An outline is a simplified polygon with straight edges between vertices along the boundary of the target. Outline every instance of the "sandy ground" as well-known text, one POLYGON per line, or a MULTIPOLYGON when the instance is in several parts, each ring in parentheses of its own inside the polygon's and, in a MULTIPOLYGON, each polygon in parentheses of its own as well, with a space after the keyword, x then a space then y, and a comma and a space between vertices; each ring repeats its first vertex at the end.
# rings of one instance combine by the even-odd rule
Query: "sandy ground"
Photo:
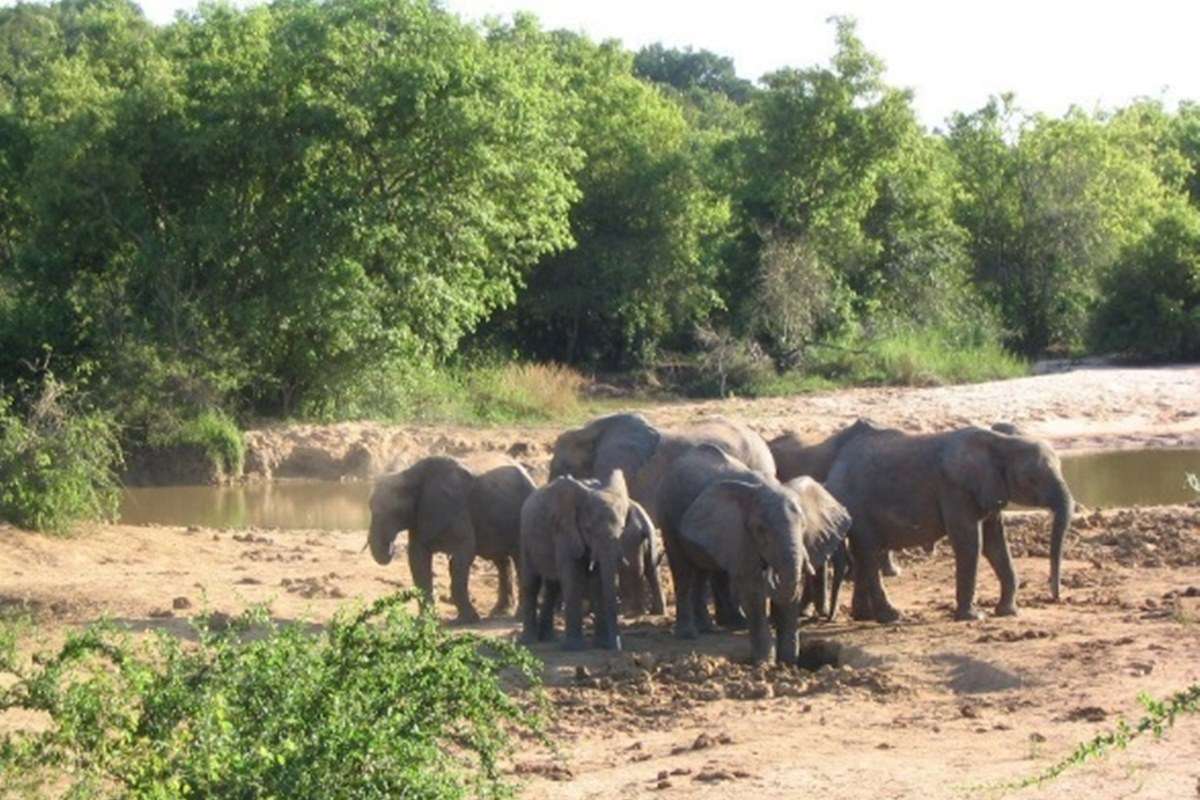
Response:
MULTIPOLYGON (((904 555, 905 574, 888 585, 906 620, 890 627, 839 619, 804 626, 805 653, 829 665, 814 671, 750 667, 744 633, 721 633, 687 644, 672 639, 667 616, 630 620, 623 631, 625 653, 562 654, 548 644, 535 650, 547 663, 558 753, 524 741, 511 764, 528 798, 725 797, 732 791, 756 797, 892 798, 1027 797, 1200 797, 1200 719, 1185 716, 1162 741, 1139 740, 1129 750, 1077 769, 1045 787, 1013 791, 998 786, 1034 775, 1122 717, 1139 717, 1138 692, 1160 696, 1200 681, 1200 505, 1093 512, 1078 519, 1068 544, 1063 603, 1047 599, 1046 516, 1032 513, 1007 515, 1022 586, 1020 617, 951 622, 953 564, 946 547, 904 555)), ((205 608, 233 614, 252 603, 267 603, 276 619, 324 621, 351 599, 369 600, 411 584, 402 554, 390 567, 378 567, 363 550, 364 532, 221 530, 202 528, 97 526, 66 540, 0 527, 0 613, 21 609, 34 614, 39 634, 53 642, 67 628, 109 616, 137 630, 164 628, 186 635, 187 617, 205 608)), ((768 435, 787 426, 820 435, 861 414, 921 431, 1007 418, 1050 437, 1063 449, 1193 445, 1200 439, 1200 368, 1141 370, 1092 370, 981 386, 919 390, 861 390, 790 400, 672 405, 647 410, 654 420, 669 423, 715 412, 741 416, 768 435)), ((360 425, 262 433, 262 451, 282 452, 287 439, 335 461, 370 431, 434 452, 509 451, 540 466, 552 430, 399 429, 360 425)), ((481 613, 495 600, 496 578, 491 565, 477 564, 471 591, 481 613)), ((435 563, 441 616, 451 618, 445 561, 435 563)), ((501 617, 474 627, 491 635, 514 636, 515 620, 501 617)), ((980 606, 996 602, 996 579, 980 567, 980 606)))
MULTIPOLYGON (((1009 421, 1051 441, 1061 452, 1142 447, 1200 447, 1200 365, 1144 369, 1090 367, 1069 372, 964 386, 924 388, 863 388, 789 398, 670 403, 636 408, 658 424, 668 427, 716 413, 742 419, 769 439, 787 428, 818 439, 861 417, 915 432, 944 430, 967 425, 1009 421)), ((247 472, 250 478, 297 477, 333 479, 369 477, 432 452, 462 456, 483 451, 505 452, 536 467, 545 461, 561 425, 485 428, 441 426, 397 426, 358 422, 324 426, 304 425, 281 426, 248 432, 247 472)))

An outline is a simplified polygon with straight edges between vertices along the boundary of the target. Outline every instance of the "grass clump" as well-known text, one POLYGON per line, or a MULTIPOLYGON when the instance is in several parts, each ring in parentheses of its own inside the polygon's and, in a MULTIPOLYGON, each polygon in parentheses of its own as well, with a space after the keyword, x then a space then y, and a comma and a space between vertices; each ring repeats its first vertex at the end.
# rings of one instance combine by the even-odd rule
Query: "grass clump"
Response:
POLYGON ((183 422, 168 434, 156 436, 151 439, 151 445, 161 447, 178 446, 195 448, 203 452, 220 474, 229 477, 239 477, 243 470, 245 443, 242 433, 234 421, 220 410, 206 410, 183 422))
POLYGON ((40 531, 66 533, 77 522, 114 519, 118 508, 120 487, 115 471, 122 459, 114 423, 103 414, 83 410, 69 387, 47 372, 35 395, 19 413, 15 399, 0 395, 0 517, 18 526, 40 531))
POLYGON ((436 367, 428 365, 402 367, 364 377, 360 384, 347 390, 337 401, 305 410, 304 416, 324 421, 352 419, 368 419, 435 424, 481 425, 575 420, 587 410, 582 395, 588 379, 574 369, 559 364, 517 363, 498 364, 485 363, 436 367))
POLYGON ((6 734, 0 742, 0 794, 68 785, 70 797, 211 797, 407 798, 445 800, 473 796, 495 798, 512 794, 499 769, 514 731, 541 732, 537 661, 526 651, 502 641, 446 632, 428 610, 414 616, 405 609, 415 596, 401 592, 355 613, 341 613, 318 635, 298 625, 275 625, 261 609, 246 613, 221 631, 197 621, 198 644, 189 645, 163 632, 138 644, 112 629, 97 625, 72 635, 57 653, 19 660, 11 635, 0 647, 0 671, 6 673, 0 708, 37 712, 49 717, 50 725, 6 734), (503 690, 501 676, 508 669, 535 687, 528 705, 503 690))

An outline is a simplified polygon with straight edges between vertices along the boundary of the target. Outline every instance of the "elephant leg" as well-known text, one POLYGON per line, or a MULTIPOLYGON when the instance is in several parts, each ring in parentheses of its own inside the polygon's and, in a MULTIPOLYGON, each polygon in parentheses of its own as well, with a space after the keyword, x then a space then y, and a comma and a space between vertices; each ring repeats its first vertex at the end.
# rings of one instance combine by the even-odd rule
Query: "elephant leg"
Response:
POLYGON ((713 581, 713 574, 702 571, 696 571, 691 590, 691 601, 696 628, 699 633, 708 634, 717 632, 709 609, 709 596, 713 581))
POLYGON ((595 646, 600 647, 600 642, 607 638, 608 626, 604 609, 603 591, 600 570, 595 568, 590 575, 588 583, 589 595, 589 608, 593 622, 593 636, 595 646))
POLYGON ((831 578, 831 583, 828 612, 826 618, 829 622, 834 619, 838 610, 838 601, 842 584, 850 570, 850 560, 848 547, 843 541, 842 545, 830 560, 831 578))
POLYGON ((644 555, 644 575, 647 585, 649 600, 649 610, 651 614, 662 615, 665 609, 664 595, 660 580, 658 566, 655 562, 653 550, 646 548, 644 555))
POLYGON ((498 570, 498 596, 496 604, 489 614, 494 617, 505 616, 511 613, 513 601, 513 568, 512 559, 507 556, 502 556, 493 562, 498 570))
POLYGON ((748 615, 749 635, 751 643, 751 653, 752 661, 756 664, 762 664, 768 662, 771 657, 772 642, 771 627, 768 621, 765 596, 761 590, 750 590, 742 594, 742 600, 748 615))
POLYGON ((997 512, 984 519, 982 526, 982 543, 984 555, 1000 583, 1000 599, 995 609, 996 616, 1010 616, 1018 614, 1016 597, 1018 582, 1000 514, 997 512))
POLYGON ((537 630, 537 637, 539 641, 552 642, 557 639, 554 629, 554 617, 561 600, 561 583, 557 581, 543 580, 543 593, 544 597, 537 630))
POLYGON ((669 567, 672 577, 675 594, 675 610, 676 616, 674 631, 676 637, 682 639, 695 639, 697 634, 692 593, 692 586, 699 576, 691 565, 684 562, 682 555, 676 554, 674 558, 669 551, 669 567))
POLYGON ((452 598, 457 610, 457 617, 455 621, 458 624, 468 624, 477 622, 481 619, 472 604, 469 593, 469 579, 471 567, 474 560, 474 553, 464 550, 450 555, 451 592, 452 598))
POLYGON ((885 550, 881 557, 881 569, 882 575, 889 577, 900 577, 903 572, 896 560, 895 553, 891 550, 885 550))
POLYGON ((798 624, 800 613, 799 605, 794 602, 780 603, 772 600, 770 608, 771 612, 771 619, 776 635, 776 657, 779 664, 794 665, 798 659, 798 624))
POLYGON ((955 620, 966 621, 980 619, 983 615, 974 607, 974 599, 979 557, 981 547, 979 522, 972 518, 968 510, 951 507, 943 509, 943 517, 951 543, 955 561, 956 601, 955 620))
POLYGON ((410 539, 408 550, 408 559, 413 583, 424 596, 426 603, 435 605, 433 591, 432 562, 432 552, 426 547, 418 542, 410 539))
POLYGON ((737 630, 747 627, 747 620, 733 597, 730 587, 730 580, 727 573, 719 572, 712 574, 711 584, 716 614, 717 623, 726 628, 737 630))
POLYGON ((580 559, 561 558, 558 563, 564 605, 565 633, 562 645, 563 650, 574 651, 583 650, 586 646, 583 636, 583 608, 584 596, 587 592, 589 577, 586 566, 580 559))
MULTIPOLYGON (((540 639, 538 619, 538 596, 543 583, 542 578, 531 569, 522 570, 520 586, 520 614, 522 621, 523 631, 519 641, 523 644, 531 644, 540 639)), ((545 591, 549 592, 548 584, 545 591)))
POLYGON ((829 577, 831 569, 828 560, 815 570, 815 575, 812 576, 812 583, 814 594, 814 611, 818 617, 825 618, 830 617, 829 594, 829 577))
POLYGON ((879 559, 883 548, 878 547, 876 535, 864 526, 853 529, 852 541, 855 570, 854 590, 852 608, 853 617, 860 620, 873 619, 882 623, 894 622, 900 619, 900 613, 890 602, 882 582, 879 559))

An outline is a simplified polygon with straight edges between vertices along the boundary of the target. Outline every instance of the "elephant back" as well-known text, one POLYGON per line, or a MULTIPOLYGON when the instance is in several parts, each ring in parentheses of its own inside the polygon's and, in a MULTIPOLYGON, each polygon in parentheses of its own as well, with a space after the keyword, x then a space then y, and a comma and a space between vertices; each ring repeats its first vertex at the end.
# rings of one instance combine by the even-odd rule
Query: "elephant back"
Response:
POLYGON ((412 468, 420 474, 420 485, 417 491, 416 520, 413 532, 419 542, 436 548, 438 543, 451 541, 463 532, 470 529, 470 518, 466 502, 474 479, 472 474, 458 459, 442 456, 433 456, 422 460, 412 468))
POLYGON ((677 431, 676 435, 694 445, 703 443, 715 446, 736 459, 749 469, 773 477, 776 473, 775 459, 769 446, 764 438, 741 422, 720 416, 715 416, 699 420, 677 431))
POLYGON ((478 474, 472 483, 468 504, 477 540, 477 552, 484 557, 515 556, 519 551, 519 542, 522 506, 536 488, 532 479, 523 467, 511 461, 478 474))
POLYGON ((694 447, 681 456, 666 470, 655 494, 655 506, 659 515, 657 522, 665 535, 677 532, 681 521, 688 508, 710 483, 723 478, 734 478, 752 481, 759 479, 759 474, 717 446, 705 443, 694 447))

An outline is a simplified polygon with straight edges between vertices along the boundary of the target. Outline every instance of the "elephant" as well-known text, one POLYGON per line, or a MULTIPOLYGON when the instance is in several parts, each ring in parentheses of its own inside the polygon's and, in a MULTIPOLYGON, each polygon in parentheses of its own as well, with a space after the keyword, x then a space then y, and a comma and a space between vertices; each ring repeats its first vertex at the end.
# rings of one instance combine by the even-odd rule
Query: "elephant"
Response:
POLYGON ((757 664, 769 660, 772 643, 769 627, 774 626, 776 659, 783 664, 796 663, 801 576, 818 568, 838 549, 851 524, 845 509, 815 480, 800 477, 786 487, 768 475, 753 471, 715 446, 699 445, 677 461, 665 475, 657 495, 663 521, 663 535, 676 590, 676 636, 686 639, 694 638, 700 630, 712 629, 702 591, 704 576, 715 572, 729 575, 736 597, 749 617, 752 658, 757 664), (772 603, 768 623, 767 599, 772 603))
POLYGON ((531 493, 521 510, 520 612, 523 623, 522 643, 554 640, 553 617, 561 593, 565 620, 564 650, 580 650, 585 647, 582 630, 584 593, 591 587, 591 609, 594 622, 595 646, 618 651, 621 646, 617 623, 618 602, 617 593, 618 571, 622 556, 622 539, 629 513, 630 501, 623 472, 617 469, 605 481, 583 481, 567 476, 558 477, 531 493), (539 594, 543 602, 539 613, 539 594))
POLYGON ((912 435, 896 430, 876 429, 862 432, 840 449, 825 486, 848 509, 853 521, 849 537, 855 576, 852 613, 856 619, 897 620, 901 614, 889 601, 881 580, 878 560, 879 550, 921 545, 930 546, 943 536, 949 536, 956 561, 956 620, 980 619, 973 602, 980 549, 1000 582, 1000 598, 994 612, 998 615, 1016 615, 1017 580, 1000 512, 1010 502, 1052 510, 1050 553, 1050 591, 1053 599, 1059 599, 1063 546, 1075 505, 1061 470, 1059 458, 1048 444, 1037 439, 974 427, 935 434, 912 435))
MULTIPOLYGON (((554 443, 550 471, 551 478, 569 474, 577 478, 605 478, 617 469, 622 469, 627 477, 630 496, 645 508, 654 522, 661 527, 661 522, 655 503, 658 485, 666 471, 678 458, 698 444, 706 443, 720 448, 752 469, 767 475, 775 475, 775 464, 769 448, 763 438, 742 424, 719 416, 702 419, 676 430, 667 431, 656 428, 644 416, 634 413, 618 413, 597 418, 580 427, 563 432, 554 443)), ((725 576, 717 576, 712 588, 720 624, 736 627, 745 625, 745 619, 731 600, 725 576)))
POLYGON ((499 572, 499 597, 491 615, 510 614, 513 603, 512 567, 519 557, 520 514, 523 503, 536 488, 527 471, 512 461, 476 473, 457 459, 441 456, 425 457, 407 468, 378 478, 369 500, 371 515, 368 542, 374 560, 384 566, 392 560, 395 539, 400 531, 409 530, 408 557, 413 583, 432 600, 432 556, 437 551, 450 556, 451 592, 459 623, 475 622, 480 619, 471 602, 468 587, 471 564, 477 556, 494 562, 499 572))
POLYGON ((645 613, 664 614, 664 600, 658 568, 662 558, 662 551, 654 524, 643 507, 634 500, 630 500, 624 528, 620 540, 622 559, 618 574, 621 612, 622 616, 635 616, 645 613))
MULTIPOLYGON (((805 475, 823 484, 827 479, 829 471, 842 447, 861 433, 879 428, 874 422, 861 418, 820 442, 808 443, 795 432, 786 432, 770 440, 768 444, 776 463, 776 478, 785 483, 805 475)), ((805 579, 800 613, 812 605, 817 616, 830 621, 836 616, 840 587, 849 569, 849 555, 847 546, 844 542, 842 546, 826 563, 825 567, 805 579)), ((881 557, 883 575, 894 577, 902 573, 891 551, 884 551, 881 557)))

